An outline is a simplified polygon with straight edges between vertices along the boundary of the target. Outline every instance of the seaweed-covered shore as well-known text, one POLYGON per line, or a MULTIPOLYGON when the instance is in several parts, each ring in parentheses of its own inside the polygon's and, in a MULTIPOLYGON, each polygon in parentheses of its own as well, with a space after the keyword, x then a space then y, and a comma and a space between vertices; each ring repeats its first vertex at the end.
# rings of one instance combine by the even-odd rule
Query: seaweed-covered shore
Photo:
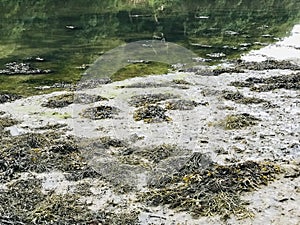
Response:
POLYGON ((299 103, 300 71, 297 62, 273 60, 258 62, 237 61, 221 69, 197 67, 189 71, 175 72, 164 75, 136 78, 68 92, 58 92, 21 99, 17 96, 2 95, 0 107, 0 224, 7 224, 262 224, 298 224, 300 219, 300 144, 299 140, 300 124, 299 103))

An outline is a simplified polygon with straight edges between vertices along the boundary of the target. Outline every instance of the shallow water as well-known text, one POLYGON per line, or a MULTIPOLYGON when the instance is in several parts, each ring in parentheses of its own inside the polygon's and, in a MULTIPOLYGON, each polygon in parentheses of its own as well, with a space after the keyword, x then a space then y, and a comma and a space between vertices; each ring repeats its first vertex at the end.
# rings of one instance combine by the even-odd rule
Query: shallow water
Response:
POLYGON ((102 54, 125 43, 142 40, 163 40, 178 44, 191 50, 198 55, 202 63, 213 63, 235 58, 250 50, 259 48, 287 35, 291 28, 300 21, 300 3, 292 0, 276 1, 267 0, 263 2, 256 0, 251 2, 234 0, 226 1, 165 1, 161 0, 147 1, 123 1, 119 0, 113 1, 84 0, 63 1, 53 0, 29 1, 5 0, 0 2, 0 69, 4 68, 6 63, 14 61, 30 63, 34 68, 49 69, 54 72, 46 75, 25 76, 16 76, 7 79, 6 75, 0 75, 0 90, 21 92, 39 85, 49 85, 60 81, 71 82, 79 79, 88 64, 92 63, 102 54))

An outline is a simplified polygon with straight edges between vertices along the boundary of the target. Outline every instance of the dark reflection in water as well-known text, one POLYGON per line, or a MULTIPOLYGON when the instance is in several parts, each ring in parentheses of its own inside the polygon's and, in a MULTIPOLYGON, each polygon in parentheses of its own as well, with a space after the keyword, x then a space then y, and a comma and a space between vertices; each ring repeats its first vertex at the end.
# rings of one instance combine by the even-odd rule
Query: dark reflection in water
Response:
MULTIPOLYGON (((31 78, 10 78, 11 81, 32 84, 50 84, 59 80, 70 81, 79 79, 84 64, 90 64, 103 53, 124 43, 147 39, 164 40, 182 45, 198 54, 200 61, 215 62, 237 57, 242 53, 254 48, 258 48, 279 38, 285 36, 292 26, 300 20, 300 3, 292 0, 269 0, 263 1, 253 0, 249 1, 237 0, 200 0, 180 0, 168 1, 164 0, 142 1, 108 0, 104 1, 94 0, 42 0, 38 1, 22 0, 2 0, 0 4, 0 69, 4 68, 5 63, 14 61, 21 62, 29 62, 36 67, 55 71, 50 75, 42 75, 31 78)), ((11 82, 2 75, 0 75, 0 82, 11 82)), ((10 84, 2 88, 10 88, 10 84)))

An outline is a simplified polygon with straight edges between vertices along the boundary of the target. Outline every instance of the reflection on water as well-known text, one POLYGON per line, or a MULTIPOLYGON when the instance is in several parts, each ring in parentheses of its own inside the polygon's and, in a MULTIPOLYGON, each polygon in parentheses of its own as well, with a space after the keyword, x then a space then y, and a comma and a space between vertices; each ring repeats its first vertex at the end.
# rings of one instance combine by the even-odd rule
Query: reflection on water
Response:
MULTIPOLYGON (((199 56, 199 60, 205 62, 216 62, 236 57, 242 53, 254 48, 259 48, 285 35, 299 19, 300 3, 290 0, 267 0, 262 2, 257 0, 248 1, 238 0, 219 1, 197 0, 186 0, 168 1, 164 0, 142 1, 116 0, 112 1, 84 0, 71 0, 63 1, 55 0, 25 1, 13 0, 2 0, 0 4, 0 69, 5 68, 5 63, 14 61, 31 63, 34 67, 54 71, 51 75, 42 75, 26 78, 15 77, 7 79, 0 76, 3 89, 3 83, 15 81, 30 86, 37 86, 37 84, 50 84, 59 80, 70 81, 78 79, 84 68, 105 52, 124 43, 147 39, 164 40, 176 43, 193 51, 199 56)), ((8 85, 4 88, 13 88, 8 85)))

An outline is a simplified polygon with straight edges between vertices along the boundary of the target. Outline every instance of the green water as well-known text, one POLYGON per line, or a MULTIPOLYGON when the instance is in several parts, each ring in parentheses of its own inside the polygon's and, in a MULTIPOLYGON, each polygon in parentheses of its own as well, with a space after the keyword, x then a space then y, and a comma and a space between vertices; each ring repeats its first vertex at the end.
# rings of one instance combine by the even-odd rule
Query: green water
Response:
MULTIPOLYGON (((16 75, 12 76, 0 75, 0 91, 6 91, 24 94, 34 94, 42 92, 33 87, 44 85, 51 85, 57 82, 76 82, 84 71, 82 65, 92 63, 102 54, 122 44, 140 40, 153 39, 164 37, 166 41, 176 43, 191 50, 211 63, 215 63, 234 58, 254 48, 259 48, 287 35, 293 25, 300 22, 300 2, 293 0, 267 0, 263 1, 253 0, 218 0, 154 0, 144 1, 108 0, 41 0, 37 1, 27 0, 1 0, 0 5, 0 69, 4 68, 6 63, 14 61, 19 62, 29 62, 34 68, 49 69, 54 72, 46 75, 16 75), (210 57, 211 53, 224 53, 225 56, 218 58, 210 57), (38 57, 45 61, 37 61, 38 57)), ((159 72, 163 71, 161 67, 157 67, 159 72)), ((121 77, 126 77, 126 72, 121 77)))

